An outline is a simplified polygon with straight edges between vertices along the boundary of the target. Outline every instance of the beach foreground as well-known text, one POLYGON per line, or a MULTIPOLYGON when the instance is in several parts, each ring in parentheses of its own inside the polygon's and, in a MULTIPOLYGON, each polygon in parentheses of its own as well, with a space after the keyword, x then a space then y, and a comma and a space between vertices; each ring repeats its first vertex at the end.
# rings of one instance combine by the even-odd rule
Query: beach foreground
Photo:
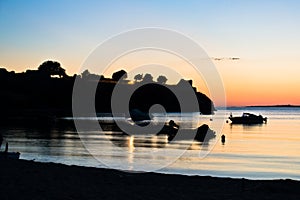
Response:
POLYGON ((168 175, 152 173, 128 173, 115 170, 73 166, 67 166, 62 164, 46 163, 40 163, 31 161, 19 160, 0 160, 0 199, 69 199, 190 199, 194 198, 201 199, 298 199, 300 195, 300 182, 292 180, 280 180, 264 181, 240 179, 206 177, 198 176, 168 175))

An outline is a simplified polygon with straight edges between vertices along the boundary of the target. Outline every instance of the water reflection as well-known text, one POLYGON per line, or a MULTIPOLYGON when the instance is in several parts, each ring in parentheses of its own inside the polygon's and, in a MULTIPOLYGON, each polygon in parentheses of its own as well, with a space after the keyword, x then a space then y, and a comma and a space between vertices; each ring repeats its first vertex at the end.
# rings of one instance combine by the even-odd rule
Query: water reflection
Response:
MULTIPOLYGON (((91 166, 106 166, 112 168, 131 170, 142 169, 146 171, 151 171, 167 165, 171 163, 182 155, 186 150, 193 151, 207 148, 209 142, 216 134, 206 125, 195 128, 188 126, 189 122, 180 124, 185 130, 183 136, 174 138, 170 132, 177 134, 177 129, 169 132, 161 131, 160 134, 137 134, 125 133, 112 121, 101 121, 100 125, 103 131, 95 130, 89 127, 89 119, 83 119, 85 123, 85 128, 79 137, 77 131, 70 121, 57 123, 55 126, 47 127, 0 127, 0 131, 2 132, 4 137, 10 144, 11 150, 21 152, 21 159, 34 160, 48 162, 58 162, 68 164, 73 164, 91 166), (194 140, 194 135, 190 133, 199 131, 198 140, 194 140), (202 137, 208 134, 212 137, 202 137)), ((163 129, 167 131, 170 127, 163 129)))
POLYGON ((3 135, 4 139, 9 143, 12 150, 21 152, 21 158, 26 158, 30 157, 33 159, 37 159, 44 156, 71 156, 75 155, 80 156, 88 154, 83 147, 78 135, 75 129, 67 127, 39 127, 35 128, 27 126, 21 127, 0 127, 0 130, 3 135))
POLYGON ((260 130, 264 130, 267 126, 267 124, 230 124, 229 127, 230 132, 240 132, 246 134, 257 133, 261 133, 257 131, 260 130))
POLYGON ((169 125, 165 125, 156 135, 143 135, 142 133, 133 135, 135 134, 126 133, 119 128, 116 124, 111 123, 107 124, 103 123, 101 125, 103 132, 112 143, 120 147, 128 147, 130 146, 135 147, 158 148, 163 148, 167 146, 165 145, 172 144, 179 144, 183 141, 188 142, 194 145, 208 145, 210 140, 216 137, 216 135, 214 131, 207 126, 209 125, 204 124, 199 127, 195 129, 185 129, 181 132, 179 136, 177 136, 178 129, 177 127, 173 127, 169 125))
MULTIPOLYGON (((226 134, 226 144, 222 145, 220 139, 215 143, 210 140, 207 144, 202 142, 185 140, 173 142, 169 142, 166 135, 157 136, 141 135, 143 140, 148 140, 148 147, 144 147, 140 146, 141 140, 134 135, 123 135, 123 133, 115 129, 114 125, 101 132, 98 130, 86 130, 86 137, 91 139, 97 146, 97 151, 103 161, 107 163, 111 167, 131 170, 136 166, 142 165, 153 166, 178 157, 179 152, 185 143, 189 145, 188 150, 175 162, 159 172, 171 173, 237 177, 266 179, 283 178, 291 178, 300 180, 300 158, 299 154, 300 150, 300 109, 285 111, 274 109, 263 112, 254 110, 268 116, 270 120, 266 124, 251 126, 225 124, 221 134, 226 134), (199 156, 201 152, 211 152, 203 159, 199 156)), ((57 162, 66 164, 91 166, 98 167, 106 167, 94 159, 84 147, 75 129, 69 126, 61 126, 49 128, 14 127, 0 127, 0 130, 5 140, 9 141, 10 151, 17 151, 21 152, 21 159, 34 160, 48 162, 57 162)), ((180 121, 180 117, 173 115, 172 119, 176 118, 180 125, 186 129, 201 126, 202 122, 200 123, 180 121)), ((194 120, 192 116, 185 121, 194 120)))
POLYGON ((161 148, 165 147, 168 143, 168 137, 166 136, 146 136, 148 135, 142 136, 137 136, 112 133, 105 133, 106 136, 110 136, 111 137, 107 137, 113 144, 119 147, 127 147, 130 149, 136 148, 137 147, 156 148, 161 148))
MULTIPOLYGON (((5 140, 8 141, 12 150, 22 152, 21 156, 25 154, 25 158, 29 154, 37 154, 33 157, 39 157, 40 155, 55 156, 85 156, 89 153, 85 149, 75 128, 70 122, 61 122, 56 124, 56 126, 48 127, 34 127, 30 126, 8 127, 0 127, 0 130, 5 140)), ((208 145, 209 141, 215 137, 214 131, 208 128, 208 126, 203 126, 199 129, 208 129, 206 130, 201 130, 208 133, 209 137, 198 136, 198 140, 196 142, 190 135, 191 129, 187 129, 183 137, 179 137, 175 140, 170 139, 170 134, 162 131, 160 134, 154 135, 133 135, 122 132, 115 123, 111 121, 99 123, 104 131, 90 130, 86 131, 85 137, 90 141, 100 146, 105 143, 104 149, 110 144, 105 141, 111 142, 111 148, 115 146, 123 148, 130 153, 132 153, 138 148, 150 148, 154 149, 163 148, 179 149, 184 148, 187 144, 191 147, 187 148, 191 150, 201 149, 200 145, 208 145)))

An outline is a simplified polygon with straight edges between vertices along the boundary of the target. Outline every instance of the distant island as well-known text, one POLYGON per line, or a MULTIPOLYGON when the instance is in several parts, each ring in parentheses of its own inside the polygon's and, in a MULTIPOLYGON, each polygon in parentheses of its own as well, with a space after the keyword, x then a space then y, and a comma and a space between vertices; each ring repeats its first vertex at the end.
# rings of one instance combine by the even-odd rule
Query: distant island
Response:
POLYGON ((300 107, 300 105, 293 105, 287 104, 285 105, 261 105, 247 106, 245 107, 300 107))
MULTIPOLYGON (((57 118, 61 117, 72 116, 72 101, 73 87, 75 80, 79 80, 87 85, 97 83, 98 85, 95 96, 95 109, 97 113, 111 113, 111 98, 113 90, 117 83, 121 83, 123 90, 131 89, 134 87, 138 88, 132 95, 130 101, 129 109, 137 109, 143 112, 148 112, 150 107, 155 104, 159 104, 163 106, 167 112, 181 112, 179 103, 176 97, 169 88, 180 90, 183 83, 188 83, 192 88, 197 98, 199 107, 201 114, 213 114, 215 108, 211 99, 192 86, 193 80, 185 80, 181 79, 178 84, 172 85, 167 85, 167 77, 162 75, 153 80, 152 74, 137 74, 133 80, 127 80, 127 71, 121 70, 113 73, 111 78, 107 78, 102 75, 93 74, 86 70, 79 75, 75 74, 72 76, 67 75, 65 71, 57 61, 45 61, 39 66, 37 70, 27 70, 26 72, 16 73, 13 71, 8 71, 4 68, 0 68, 0 94, 1 102, 0 107, 1 111, 0 124, 14 123, 17 121, 26 123, 30 122, 35 123, 39 123, 50 122, 57 118), (139 87, 144 81, 148 84, 139 87)), ((191 106, 190 112, 196 112, 191 106)))

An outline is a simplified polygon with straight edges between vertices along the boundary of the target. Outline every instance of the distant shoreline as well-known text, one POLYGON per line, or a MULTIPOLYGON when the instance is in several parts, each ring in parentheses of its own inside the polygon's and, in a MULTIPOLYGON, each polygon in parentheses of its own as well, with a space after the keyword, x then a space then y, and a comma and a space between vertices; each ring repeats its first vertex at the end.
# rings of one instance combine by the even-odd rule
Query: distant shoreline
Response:
POLYGON ((300 107, 300 105, 292 105, 289 104, 285 105, 260 105, 248 106, 244 106, 247 107, 300 107))
POLYGON ((216 106, 217 111, 218 110, 220 109, 233 108, 300 108, 300 105, 292 105, 288 104, 286 105, 261 105, 245 106, 226 106, 228 107, 216 106))

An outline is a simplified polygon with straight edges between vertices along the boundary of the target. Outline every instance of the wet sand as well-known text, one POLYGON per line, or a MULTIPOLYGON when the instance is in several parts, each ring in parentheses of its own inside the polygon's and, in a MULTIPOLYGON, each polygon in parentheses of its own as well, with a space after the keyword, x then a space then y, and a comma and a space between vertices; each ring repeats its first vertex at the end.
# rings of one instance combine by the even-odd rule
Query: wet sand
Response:
POLYGON ((19 160, 0 160, 0 199, 52 199, 132 199, 224 199, 299 199, 300 195, 300 181, 288 180, 278 180, 266 181, 224 178, 218 178, 199 176, 167 175, 152 173, 128 173, 115 170, 61 165, 63 164, 45 163, 40 163, 31 161, 19 160))

